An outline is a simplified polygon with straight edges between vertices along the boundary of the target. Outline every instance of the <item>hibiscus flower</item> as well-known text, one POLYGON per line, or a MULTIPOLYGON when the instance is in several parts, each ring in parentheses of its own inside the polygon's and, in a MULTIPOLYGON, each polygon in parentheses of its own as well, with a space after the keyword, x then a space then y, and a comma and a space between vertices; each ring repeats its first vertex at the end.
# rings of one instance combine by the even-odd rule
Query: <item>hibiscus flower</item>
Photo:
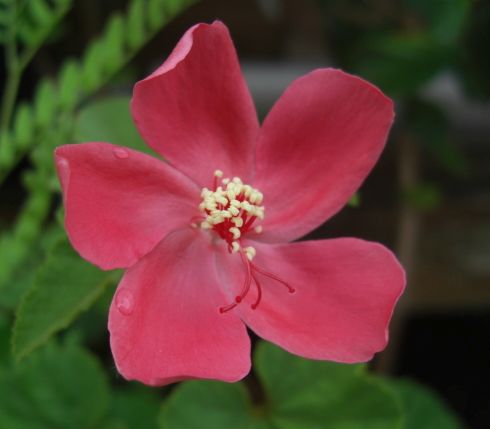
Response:
POLYGON ((292 82, 260 126, 227 28, 219 21, 209 25, 200 23, 187 31, 168 58, 153 74, 135 85, 131 107, 133 118, 146 143, 167 161, 108 143, 96 142, 60 146, 54 154, 64 197, 66 229, 72 244, 82 257, 106 270, 121 268, 127 269, 114 296, 109 315, 110 344, 118 371, 128 380, 137 380, 150 385, 162 385, 189 378, 216 379, 231 382, 243 378, 250 370, 250 343, 247 326, 259 336, 299 356, 349 363, 366 361, 387 345, 389 320, 405 283, 404 271, 391 252, 379 244, 351 238, 295 242, 339 211, 359 187, 381 154, 393 119, 393 103, 374 86, 357 77, 332 69, 318 69, 292 82))

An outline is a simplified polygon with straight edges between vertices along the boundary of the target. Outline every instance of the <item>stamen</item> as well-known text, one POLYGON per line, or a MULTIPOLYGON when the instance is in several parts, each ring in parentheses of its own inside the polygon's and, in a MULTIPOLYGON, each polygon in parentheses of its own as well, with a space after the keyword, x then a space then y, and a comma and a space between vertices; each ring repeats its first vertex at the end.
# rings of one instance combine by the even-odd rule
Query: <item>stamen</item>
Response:
POLYGON ((239 303, 235 302, 223 307, 220 307, 219 309, 220 313, 224 313, 229 311, 236 307, 238 304, 239 303))
POLYGON ((285 281, 279 277, 258 267, 257 265, 251 263, 250 265, 252 265, 252 269, 253 269, 258 272, 265 276, 277 281, 278 282, 282 284, 287 288, 289 293, 291 293, 291 294, 296 292, 296 290, 285 281))
POLYGON ((239 177, 225 178, 221 170, 215 170, 213 174, 213 189, 203 188, 201 194, 202 200, 199 205, 199 209, 202 215, 191 218, 191 226, 198 226, 204 230, 208 230, 226 242, 229 253, 239 253, 246 272, 241 290, 231 303, 219 308, 220 313, 224 313, 233 309, 245 299, 250 290, 253 281, 257 288, 257 296, 251 308, 256 310, 262 298, 262 286, 258 278, 260 274, 282 284, 291 293, 295 293, 295 289, 290 284, 279 277, 255 265, 252 261, 256 255, 256 250, 253 246, 242 247, 242 241, 248 231, 252 229, 257 234, 262 233, 262 226, 255 223, 264 219, 265 207, 260 205, 264 197, 260 191, 245 183, 239 177))
POLYGON ((261 300, 262 294, 261 286, 256 276, 252 273, 252 277, 257 287, 257 296, 256 300, 251 306, 252 309, 255 310, 259 304, 261 300))
POLYGON ((239 250, 242 262, 246 267, 246 276, 240 294, 235 297, 235 302, 234 302, 219 309, 220 313, 223 313, 229 311, 234 308, 240 303, 241 303, 248 293, 250 289, 252 278, 251 268, 251 264, 245 254, 244 250, 241 248, 239 250))
POLYGON ((216 190, 217 190, 218 180, 220 178, 223 176, 223 172, 220 170, 215 170, 214 174, 213 185, 213 189, 216 190))

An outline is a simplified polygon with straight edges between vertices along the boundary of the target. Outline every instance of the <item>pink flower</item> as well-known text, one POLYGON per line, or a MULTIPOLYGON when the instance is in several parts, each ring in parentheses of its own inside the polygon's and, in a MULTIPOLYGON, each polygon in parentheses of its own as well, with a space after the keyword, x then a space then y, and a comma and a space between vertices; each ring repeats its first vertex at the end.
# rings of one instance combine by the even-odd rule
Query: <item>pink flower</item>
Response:
POLYGON ((211 25, 199 24, 187 31, 170 56, 153 74, 136 84, 131 105, 133 117, 140 132, 150 147, 165 157, 166 162, 132 150, 100 142, 60 146, 56 151, 56 164, 64 196, 67 234, 80 255, 103 269, 126 268, 110 308, 109 320, 110 342, 117 368, 125 378, 156 386, 191 378, 217 379, 231 382, 243 378, 250 370, 250 342, 246 326, 262 337, 299 356, 350 363, 366 361, 385 347, 388 337, 387 327, 396 301, 404 289, 405 273, 391 252, 381 245, 353 238, 346 238, 288 243, 305 235, 341 209, 364 180, 382 152, 393 117, 393 103, 371 84, 336 69, 318 69, 292 83, 272 109, 261 128, 226 26, 218 21, 211 25))

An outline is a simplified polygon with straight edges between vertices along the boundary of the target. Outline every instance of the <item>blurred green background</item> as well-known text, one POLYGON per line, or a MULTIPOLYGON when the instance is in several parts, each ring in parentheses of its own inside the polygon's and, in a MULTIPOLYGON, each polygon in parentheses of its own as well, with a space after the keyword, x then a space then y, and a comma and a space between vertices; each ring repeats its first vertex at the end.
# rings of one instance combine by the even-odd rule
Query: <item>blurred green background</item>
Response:
POLYGON ((216 428, 443 429, 461 428, 488 429, 490 425, 490 97, 490 2, 485 0, 201 0, 105 0, 0 0, 1 84, 0 159, 0 428, 216 428), (243 382, 235 385, 195 381, 156 390, 124 381, 116 372, 109 349, 106 323, 108 306, 120 273, 103 273, 82 261, 68 246, 61 225, 60 197, 52 163, 52 148, 65 143, 100 139, 146 151, 131 122, 128 107, 132 85, 161 63, 187 28, 196 23, 222 19, 229 27, 261 118, 293 79, 317 67, 338 67, 372 81, 395 100, 397 116, 386 151, 354 201, 309 238, 353 236, 381 242, 395 250, 408 272, 408 287, 392 321, 390 346, 366 367, 305 361, 255 339, 254 372, 243 382))

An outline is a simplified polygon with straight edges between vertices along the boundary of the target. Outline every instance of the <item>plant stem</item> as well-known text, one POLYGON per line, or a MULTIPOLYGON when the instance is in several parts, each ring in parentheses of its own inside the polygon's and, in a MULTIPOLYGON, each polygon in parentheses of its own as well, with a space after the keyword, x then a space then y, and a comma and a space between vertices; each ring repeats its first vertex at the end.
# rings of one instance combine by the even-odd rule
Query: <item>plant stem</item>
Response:
POLYGON ((18 91, 20 82, 20 74, 17 69, 12 71, 9 71, 6 84, 4 91, 4 96, 2 102, 1 110, 0 129, 3 130, 7 130, 12 116, 13 110, 17 96, 18 91))
POLYGON ((0 130, 6 130, 9 126, 18 92, 22 70, 19 68, 17 52, 16 37, 16 20, 17 14, 16 3, 14 0, 10 9, 10 20, 8 28, 8 37, 6 43, 6 58, 7 80, 4 89, 4 95, 1 106, 0 125, 0 130))

